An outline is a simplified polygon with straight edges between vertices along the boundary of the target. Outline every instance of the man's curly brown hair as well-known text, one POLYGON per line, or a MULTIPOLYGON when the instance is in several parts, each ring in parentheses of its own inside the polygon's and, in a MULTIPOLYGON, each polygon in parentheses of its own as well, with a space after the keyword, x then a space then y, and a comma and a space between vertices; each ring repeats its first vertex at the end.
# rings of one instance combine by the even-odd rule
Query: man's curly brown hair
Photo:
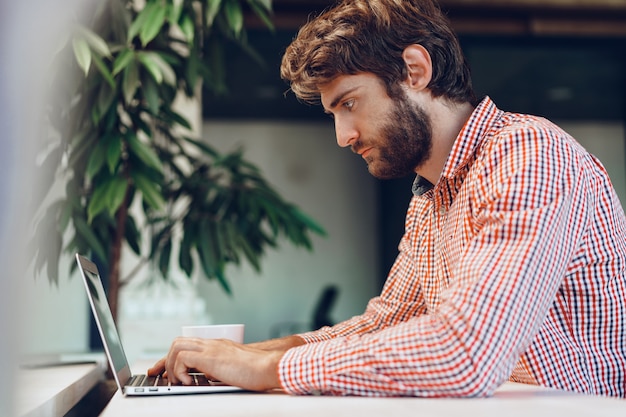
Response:
POLYGON ((303 26, 284 54, 281 67, 281 77, 289 83, 292 90, 300 100, 311 103, 319 103, 320 96, 319 88, 340 75, 352 75, 360 73, 374 73, 385 83, 389 95, 393 97, 399 83, 407 77, 406 66, 402 56, 404 49, 411 44, 420 44, 430 53, 433 67, 432 79, 428 87, 434 97, 442 96, 456 102, 476 102, 471 82, 470 71, 456 35, 452 29, 448 20, 434 0, 343 0, 303 26))

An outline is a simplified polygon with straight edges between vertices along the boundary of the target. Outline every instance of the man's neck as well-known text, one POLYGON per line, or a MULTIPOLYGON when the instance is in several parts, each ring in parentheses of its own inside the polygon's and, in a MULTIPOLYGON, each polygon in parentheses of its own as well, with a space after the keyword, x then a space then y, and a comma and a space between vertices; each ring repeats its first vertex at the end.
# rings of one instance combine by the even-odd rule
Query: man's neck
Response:
POLYGON ((474 106, 469 103, 455 103, 442 99, 432 99, 432 105, 428 107, 431 119, 432 127, 432 144, 431 155, 428 161, 416 170, 416 173, 426 179, 433 184, 437 183, 457 137, 474 110, 474 106))

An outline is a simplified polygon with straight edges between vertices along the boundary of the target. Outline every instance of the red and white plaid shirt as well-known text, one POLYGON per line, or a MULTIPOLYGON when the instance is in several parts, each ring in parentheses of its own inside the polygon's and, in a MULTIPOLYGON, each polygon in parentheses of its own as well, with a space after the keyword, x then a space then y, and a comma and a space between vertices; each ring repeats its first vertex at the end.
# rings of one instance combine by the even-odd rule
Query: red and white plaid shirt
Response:
POLYGON ((500 111, 489 98, 484 98, 458 136, 437 185, 422 195, 414 196, 409 207, 399 253, 380 296, 370 300, 365 313, 329 328, 301 335, 307 344, 287 351, 277 368, 284 390, 294 394, 317 393, 382 396, 400 395, 429 397, 458 396, 488 396, 507 379, 580 392, 626 397, 626 217, 604 168, 569 135, 545 119, 500 111))

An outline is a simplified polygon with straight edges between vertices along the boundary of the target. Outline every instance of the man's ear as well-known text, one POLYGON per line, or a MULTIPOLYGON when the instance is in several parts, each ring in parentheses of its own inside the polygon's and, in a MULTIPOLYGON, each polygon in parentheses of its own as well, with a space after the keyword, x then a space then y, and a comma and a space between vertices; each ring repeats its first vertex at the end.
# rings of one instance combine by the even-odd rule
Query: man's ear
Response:
POLYGON ((402 55, 407 67, 407 78, 406 80, 408 89, 413 89, 422 90, 426 88, 430 82, 432 77, 432 62, 429 52, 422 46, 418 44, 413 44, 406 47, 402 55))

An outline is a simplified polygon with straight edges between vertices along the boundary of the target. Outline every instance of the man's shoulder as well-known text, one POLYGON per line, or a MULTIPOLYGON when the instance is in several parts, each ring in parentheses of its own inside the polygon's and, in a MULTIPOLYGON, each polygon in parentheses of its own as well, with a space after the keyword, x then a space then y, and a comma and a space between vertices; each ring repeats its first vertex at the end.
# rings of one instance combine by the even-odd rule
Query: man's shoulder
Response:
POLYGON ((555 152, 566 154, 575 154, 585 152, 581 145, 570 135, 552 121, 540 116, 518 113, 505 112, 497 125, 494 125, 492 130, 488 135, 488 140, 484 143, 489 150, 496 155, 512 152, 522 152, 531 157, 541 158, 555 152))

